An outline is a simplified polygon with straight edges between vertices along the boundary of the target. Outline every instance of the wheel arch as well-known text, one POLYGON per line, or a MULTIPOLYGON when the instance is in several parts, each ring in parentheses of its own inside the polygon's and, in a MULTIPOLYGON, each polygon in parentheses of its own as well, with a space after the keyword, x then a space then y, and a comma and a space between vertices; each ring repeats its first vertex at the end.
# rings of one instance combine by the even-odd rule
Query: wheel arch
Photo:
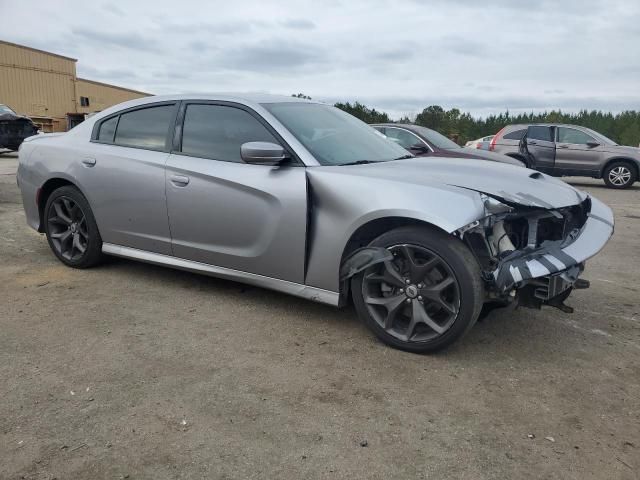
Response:
POLYGON ((640 177, 640 173, 639 162, 629 157, 623 156, 617 156, 608 159, 603 165, 600 170, 600 177, 602 178, 606 170, 612 163, 617 162, 623 162, 627 163, 635 170, 636 178, 640 177))
POLYGON ((36 200, 38 208, 39 220, 38 232, 44 233, 45 229, 44 214, 44 210, 48 199, 53 192, 59 188, 66 186, 71 186, 77 188, 84 195, 82 191, 74 182, 69 179, 64 177, 56 176, 57 177, 49 178, 38 190, 36 196, 36 200))
POLYGON ((518 160, 522 162, 527 166, 527 162, 523 155, 519 154, 521 153, 516 153, 510 152, 509 153, 505 153, 505 155, 510 157, 511 158, 518 160))
MULTIPOLYGON (((387 232, 400 227, 409 226, 421 226, 440 231, 449 235, 447 231, 434 223, 424 220, 412 217, 393 215, 389 216, 383 216, 371 219, 358 226, 352 233, 348 239, 343 249, 341 259, 341 264, 354 252, 360 248, 367 246, 372 240, 387 232)), ((347 306, 351 301, 351 297, 349 294, 349 281, 340 282, 339 301, 339 306, 347 306)))

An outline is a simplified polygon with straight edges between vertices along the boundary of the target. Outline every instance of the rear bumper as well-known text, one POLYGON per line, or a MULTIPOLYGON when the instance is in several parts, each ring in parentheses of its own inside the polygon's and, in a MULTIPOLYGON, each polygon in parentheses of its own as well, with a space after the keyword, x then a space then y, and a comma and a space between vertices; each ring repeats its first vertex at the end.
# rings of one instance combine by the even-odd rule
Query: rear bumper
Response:
POLYGON ((554 244, 525 253, 521 256, 500 263, 493 274, 497 289, 503 292, 526 285, 531 280, 573 270, 577 267, 581 269, 584 262, 598 253, 605 245, 613 233, 614 229, 614 217, 611 209, 597 199, 591 197, 591 210, 581 232, 573 242, 565 246, 554 244))

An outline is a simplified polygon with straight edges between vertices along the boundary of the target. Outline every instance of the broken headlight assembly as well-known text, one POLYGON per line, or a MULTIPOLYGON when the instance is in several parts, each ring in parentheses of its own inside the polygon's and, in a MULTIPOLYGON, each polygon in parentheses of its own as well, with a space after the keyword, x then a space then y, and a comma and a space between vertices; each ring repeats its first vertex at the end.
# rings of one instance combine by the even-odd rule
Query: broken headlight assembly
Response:
POLYGON ((589 201, 569 207, 550 209, 513 204, 491 196, 482 194, 485 216, 457 231, 458 236, 469 246, 480 264, 487 287, 487 301, 509 303, 522 289, 523 301, 518 302, 526 306, 538 306, 543 303, 560 307, 562 301, 558 296, 571 288, 583 288, 589 283, 576 279, 583 267, 561 251, 577 238, 586 221, 589 210, 589 201))

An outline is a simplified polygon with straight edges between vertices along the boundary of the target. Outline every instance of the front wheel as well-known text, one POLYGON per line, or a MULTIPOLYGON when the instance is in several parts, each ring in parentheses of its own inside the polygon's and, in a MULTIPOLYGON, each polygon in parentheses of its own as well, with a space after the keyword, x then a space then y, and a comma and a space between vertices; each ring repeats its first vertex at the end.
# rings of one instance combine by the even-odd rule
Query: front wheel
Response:
POLYGON ((474 325, 479 315, 483 301, 483 289, 479 265, 467 247, 459 240, 443 232, 425 227, 410 226, 397 228, 378 237, 369 246, 387 248, 394 256, 393 260, 370 267, 352 278, 352 291, 356 310, 367 326, 384 342, 396 348, 416 353, 426 353, 444 348, 459 338, 474 325))
POLYGON ((607 166, 603 174, 603 179, 605 183, 609 188, 624 189, 631 187, 637 179, 637 174, 635 168, 627 162, 623 161, 616 161, 607 166))

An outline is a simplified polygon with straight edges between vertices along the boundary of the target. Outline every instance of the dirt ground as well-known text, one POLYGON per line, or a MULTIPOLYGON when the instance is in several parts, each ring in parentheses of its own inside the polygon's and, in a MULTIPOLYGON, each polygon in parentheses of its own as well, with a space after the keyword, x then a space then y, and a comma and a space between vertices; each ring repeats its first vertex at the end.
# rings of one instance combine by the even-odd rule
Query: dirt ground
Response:
POLYGON ((499 311, 477 326, 459 343, 438 355, 420 356, 393 350, 377 342, 349 309, 343 311, 266 290, 115 258, 98 268, 81 272, 66 268, 53 257, 44 238, 26 226, 15 178, 16 158, 0 154, 0 478, 5 479, 328 478, 539 479, 638 479, 640 470, 640 183, 628 191, 608 190, 597 180, 571 179, 571 183, 589 191, 615 209, 616 234, 602 253, 588 263, 584 278, 591 280, 592 289, 574 292, 568 303, 577 309, 571 316, 554 309, 499 311))

